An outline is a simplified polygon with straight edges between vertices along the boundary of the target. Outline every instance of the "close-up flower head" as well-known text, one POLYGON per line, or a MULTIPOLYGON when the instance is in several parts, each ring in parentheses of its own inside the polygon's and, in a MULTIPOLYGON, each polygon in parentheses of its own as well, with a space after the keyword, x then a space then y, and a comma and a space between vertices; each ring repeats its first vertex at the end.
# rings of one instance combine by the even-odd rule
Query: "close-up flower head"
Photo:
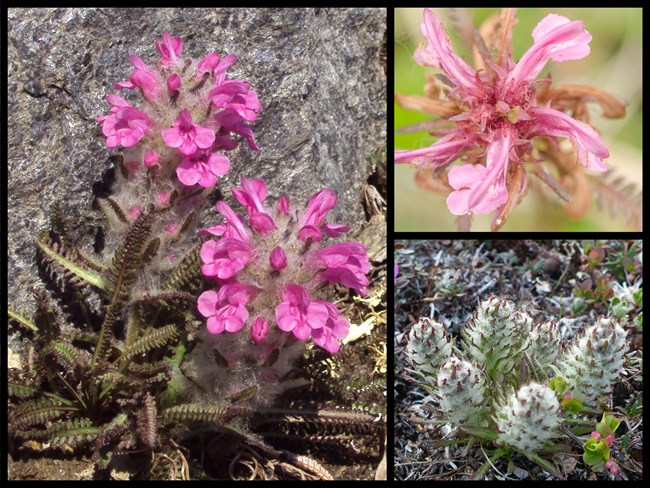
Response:
MULTIPOLYGON (((517 60, 513 54, 513 31, 518 21, 516 9, 503 9, 488 16, 478 29, 467 9, 451 9, 452 24, 472 53, 473 64, 457 54, 439 13, 425 8, 422 13, 421 33, 423 40, 413 54, 413 61, 427 69, 423 95, 395 93, 395 101, 401 109, 419 111, 428 117, 417 124, 402 127, 396 115, 397 134, 404 134, 425 131, 438 139, 431 142, 420 139, 415 148, 401 148, 398 137, 394 157, 396 165, 407 164, 416 169, 415 183, 420 188, 446 196, 444 209, 441 202, 430 213, 448 212, 455 216, 459 230, 470 230, 472 215, 491 215, 490 230, 497 231, 504 226, 515 209, 530 193, 544 191, 544 198, 560 198, 570 219, 580 219, 589 211, 592 191, 598 191, 590 180, 604 181, 618 159, 591 118, 592 106, 587 103, 596 101, 604 118, 625 118, 627 102, 618 94, 610 94, 600 89, 580 84, 557 84, 552 82, 551 70, 556 64, 576 62, 590 55, 593 37, 583 20, 552 13, 542 16, 531 32, 532 42, 517 60)), ((418 195, 402 191, 396 179, 396 208, 402 199, 417 199, 418 195)), ((399 78, 409 76, 396 68, 396 84, 399 91, 399 78)))

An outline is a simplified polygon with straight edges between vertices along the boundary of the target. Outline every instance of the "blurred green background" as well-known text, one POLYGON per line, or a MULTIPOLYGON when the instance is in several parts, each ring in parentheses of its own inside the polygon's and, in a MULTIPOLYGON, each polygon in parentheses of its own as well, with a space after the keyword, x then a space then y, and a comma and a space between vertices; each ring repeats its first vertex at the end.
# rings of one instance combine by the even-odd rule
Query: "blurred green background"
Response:
MULTIPOLYGON (((513 54, 516 62, 532 44, 532 31, 539 21, 551 12, 562 15, 572 20, 583 20, 592 37, 590 55, 583 59, 561 63, 549 62, 539 77, 551 72, 554 84, 580 84, 589 85, 621 97, 628 102, 626 118, 609 120, 600 116, 601 110, 597 103, 590 104, 593 125, 599 129, 610 152, 608 165, 629 182, 635 182, 641 190, 642 134, 642 9, 569 8, 565 9, 534 8, 517 10, 518 21, 513 30, 513 54)), ((515 208, 503 231, 616 231, 631 230, 620 216, 613 218, 605 211, 599 211, 592 201, 592 208, 584 219, 571 221, 560 205, 558 197, 545 190, 541 196, 531 188, 521 204, 515 208)), ((456 231, 455 218, 447 209, 444 196, 431 194, 416 187, 413 180, 416 171, 407 165, 395 165, 395 231, 456 231)), ((395 93, 422 95, 426 71, 439 72, 433 68, 423 68, 412 60, 413 51, 424 39, 420 32, 422 9, 395 9, 395 93)), ((436 139, 425 132, 412 134, 395 134, 395 149, 414 149, 430 145, 436 139)), ((456 35, 449 18, 449 9, 432 9, 440 18, 452 41, 454 52, 471 63, 471 56, 456 35)), ((415 111, 404 111, 395 103, 395 129, 432 118, 415 111)), ((475 26, 479 26, 485 18, 499 10, 494 8, 471 8, 475 26)), ((472 231, 488 231, 492 215, 473 216, 472 231)), ((529 181, 537 178, 529 175, 529 181)))

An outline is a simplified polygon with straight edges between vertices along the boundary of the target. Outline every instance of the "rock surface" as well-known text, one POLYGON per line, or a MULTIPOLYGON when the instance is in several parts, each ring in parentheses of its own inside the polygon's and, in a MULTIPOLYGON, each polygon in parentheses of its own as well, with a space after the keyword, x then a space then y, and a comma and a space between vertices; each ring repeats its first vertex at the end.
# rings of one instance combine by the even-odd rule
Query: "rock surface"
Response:
POLYGON ((48 224, 49 208, 57 199, 78 233, 93 233, 93 226, 100 225, 99 214, 91 209, 93 185, 111 165, 108 156, 118 153, 105 147, 101 129, 94 119, 109 110, 105 99, 115 82, 126 79, 131 71, 129 56, 135 52, 147 62, 156 56, 155 42, 165 30, 184 39, 184 52, 199 58, 212 51, 237 54, 238 61, 228 74, 250 81, 265 108, 253 127, 261 152, 254 153, 245 148, 231 154, 231 170, 220 186, 226 190, 242 176, 265 178, 273 201, 284 192, 301 202, 326 185, 339 195, 339 203, 332 216, 332 221, 349 223, 355 236, 365 221, 362 204, 372 156, 386 139, 386 78, 380 54, 386 28, 386 9, 233 9, 10 9, 8 27, 9 87, 8 164, 9 299, 20 308, 32 303, 31 290, 36 282, 34 239, 36 232, 48 224))

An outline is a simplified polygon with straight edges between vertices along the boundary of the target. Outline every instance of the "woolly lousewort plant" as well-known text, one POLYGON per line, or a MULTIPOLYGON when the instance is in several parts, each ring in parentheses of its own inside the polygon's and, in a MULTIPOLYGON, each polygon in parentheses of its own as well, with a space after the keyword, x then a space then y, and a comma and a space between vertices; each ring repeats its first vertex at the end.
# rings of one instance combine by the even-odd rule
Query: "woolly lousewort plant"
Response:
POLYGON ((467 423, 477 425, 481 425, 480 414, 485 408, 485 381, 483 372, 475 365, 452 356, 449 360, 443 363, 438 372, 437 381, 439 408, 448 420, 455 423, 467 423))
POLYGON ((445 328, 443 325, 429 318, 423 317, 411 327, 405 352, 415 371, 426 376, 436 373, 440 366, 448 360, 452 354, 452 346, 445 328))
POLYGON ((569 385, 571 396, 589 404, 593 404, 601 397, 610 393, 613 384, 623 372, 624 357, 628 347, 625 331, 614 318, 599 317, 593 326, 588 327, 580 337, 568 348, 559 361, 559 370, 569 385))
MULTIPOLYGON (((540 455, 552 452, 550 442, 566 438, 567 430, 591 422, 575 415, 590 415, 597 399, 611 391, 611 386, 621 373, 626 349, 625 331, 613 318, 600 318, 564 350, 562 337, 555 322, 551 320, 537 325, 529 315, 507 299, 492 296, 480 302, 466 325, 461 328, 461 349, 455 347, 444 326, 430 318, 423 318, 413 325, 408 337, 405 353, 421 385, 436 401, 437 423, 450 423, 479 442, 486 441, 483 447, 488 449, 497 448, 490 460, 521 450, 548 471, 558 474, 540 455)), ((459 434, 459 443, 466 440, 459 434)))
POLYGON ((574 20, 552 13, 543 18, 532 31, 533 45, 515 62, 512 52, 512 31, 517 22, 514 9, 505 9, 487 19, 480 29, 476 29, 468 12, 463 9, 454 9, 454 15, 462 35, 474 57, 474 67, 455 54, 451 42, 437 14, 425 8, 421 31, 426 41, 416 49, 413 58, 420 65, 437 69, 440 73, 428 75, 424 96, 396 94, 396 101, 404 108, 437 115, 438 119, 418 124, 413 130, 428 130, 439 139, 429 146, 413 150, 395 150, 394 161, 398 164, 408 163, 419 170, 416 180, 424 189, 447 195, 447 207, 452 214, 459 216, 494 213, 491 228, 494 232, 504 225, 512 211, 527 194, 530 173, 540 178, 566 202, 565 209, 574 219, 583 216, 590 206, 590 188, 582 167, 594 173, 609 169, 604 160, 609 157, 609 151, 590 122, 587 100, 598 100, 606 117, 614 118, 625 116, 625 105, 614 96, 584 85, 552 86, 550 78, 541 76, 547 63, 579 60, 589 55, 592 37, 581 20, 574 20), (557 142, 562 138, 571 142, 574 153, 565 152, 557 142), (558 181, 541 166, 544 162, 560 175, 558 181), (452 166, 455 160, 463 164, 452 166))
POLYGON ((535 383, 531 383, 522 387, 515 393, 509 395, 506 402, 497 408, 495 418, 497 426, 499 442, 506 444, 521 450, 535 452, 541 449, 546 441, 550 440, 557 436, 557 430, 562 422, 559 402, 554 391, 547 386, 535 383))
POLYGON ((469 323, 463 328, 462 333, 465 352, 479 364, 484 365, 487 374, 496 379, 504 372, 511 370, 523 351, 528 345, 528 333, 532 324, 532 319, 524 312, 516 308, 512 302, 503 298, 490 297, 489 299, 481 301, 469 323))
POLYGON ((312 195, 304 210, 292 205, 286 196, 281 196, 274 206, 266 206, 267 187, 263 180, 249 180, 242 178, 241 188, 233 188, 233 194, 249 215, 246 222, 224 202, 217 202, 216 207, 224 219, 224 223, 205 229, 203 232, 220 238, 204 242, 201 250, 202 272, 220 288, 203 292, 198 301, 199 312, 207 318, 207 329, 211 334, 235 333, 249 323, 248 337, 244 336, 241 341, 252 341, 258 344, 259 354, 263 357, 291 342, 291 337, 304 342, 311 337, 315 344, 333 354, 339 350, 341 340, 348 336, 349 324, 332 302, 320 299, 323 285, 341 284, 365 296, 370 266, 365 246, 358 242, 346 242, 324 245, 325 239, 338 237, 349 229, 346 225, 327 223, 326 216, 336 205, 336 195, 329 188, 312 195))
MULTIPOLYGON (((60 208, 53 206, 50 229, 38 233, 37 265, 50 296, 42 290, 36 293, 37 309, 31 318, 10 309, 11 323, 21 327, 30 338, 29 368, 11 374, 9 385, 11 437, 27 446, 38 441, 55 448, 88 447, 99 469, 110 468, 115 453, 136 458, 133 466, 150 478, 177 476, 176 466, 189 466, 184 456, 211 434, 195 424, 206 425, 226 448, 214 452, 227 458, 253 445, 257 455, 269 456, 315 477, 332 478, 326 470, 312 459, 275 448, 254 431, 259 429, 274 439, 302 435, 310 442, 341 446, 351 433, 374 442, 384 432, 374 415, 352 408, 328 407, 307 395, 300 405, 278 394, 311 382, 301 378, 285 379, 300 354, 318 364, 320 359, 304 352, 307 338, 329 352, 336 353, 351 327, 322 289, 327 285, 340 284, 365 296, 370 266, 364 245, 355 241, 324 245, 325 239, 339 237, 349 227, 325 221, 337 200, 329 188, 315 194, 301 210, 283 196, 272 209, 265 206, 267 189, 263 180, 246 180, 232 192, 249 214, 246 221, 221 200, 216 207, 226 221, 204 231, 216 239, 197 235, 197 223, 217 182, 230 166, 224 153, 237 147, 236 136, 245 138, 252 149, 257 149, 249 123, 255 120, 262 106, 247 82, 231 79, 225 74, 236 58, 212 53, 196 61, 183 55, 182 39, 165 34, 156 45, 161 57, 153 66, 132 55, 133 73, 114 88, 139 91, 144 100, 138 108, 116 94, 109 95, 110 111, 99 118, 108 148, 121 148, 111 195, 97 200, 106 220, 105 245, 96 245, 96 254, 74 243, 60 208), (208 279, 215 288, 200 295, 208 279), (248 334, 235 334, 247 324, 248 334), (207 333, 199 315, 207 317, 207 333), (189 445, 181 451, 176 441, 189 445), (219 337, 216 347, 209 339, 219 337)), ((211 465, 229 465, 222 458, 211 465)))

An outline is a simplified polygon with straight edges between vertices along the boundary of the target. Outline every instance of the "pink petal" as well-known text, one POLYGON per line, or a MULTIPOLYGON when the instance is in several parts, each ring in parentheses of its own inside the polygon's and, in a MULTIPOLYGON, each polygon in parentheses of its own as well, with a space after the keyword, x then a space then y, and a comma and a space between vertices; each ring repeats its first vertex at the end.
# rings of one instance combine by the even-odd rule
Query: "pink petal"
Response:
POLYGON ((201 175, 195 166, 191 158, 185 157, 179 165, 176 170, 177 177, 184 185, 189 186, 195 185, 201 179, 201 175))
POLYGON ((396 150, 394 154, 394 163, 409 163, 417 167, 430 168, 434 168, 455 160, 463 149, 476 146, 476 136, 472 134, 466 134, 460 131, 454 131, 437 140, 429 147, 413 150, 396 150))
POLYGON ((168 147, 176 148, 180 147, 185 141, 178 129, 176 125, 172 127, 167 129, 162 130, 162 133, 161 133, 163 140, 168 147))
POLYGON ((276 322, 279 328, 285 332, 289 332, 293 330, 298 324, 300 322, 300 318, 299 314, 294 314, 294 307, 292 307, 286 301, 279 304, 276 308, 275 312, 276 318, 276 322))
POLYGON ((215 133, 212 129, 203 127, 198 125, 194 124, 195 133, 194 140, 195 144, 200 148, 205 149, 209 148, 215 140, 215 133))
POLYGON ((424 30, 426 30, 426 36, 430 43, 433 51, 437 54, 440 68, 458 88, 466 92, 472 93, 476 93, 481 91, 476 82, 476 71, 463 60, 454 54, 448 37, 436 15, 428 9, 424 9, 424 30))
POLYGON ((571 139, 578 153, 578 157, 584 166, 595 171, 605 171, 609 168, 601 159, 609 157, 609 151, 593 128, 582 122, 576 120, 557 110, 538 107, 533 107, 528 110, 529 114, 535 117, 537 127, 534 134, 539 135, 562 137, 572 138, 571 139))
POLYGON ((488 145, 487 149, 486 166, 488 170, 483 179, 473 189, 468 203, 471 211, 477 211, 481 202, 481 213, 487 213, 495 209, 504 203, 507 198, 507 192, 505 179, 509 160, 509 155, 514 138, 512 131, 504 129, 498 132, 495 140, 488 145), (485 209, 490 207, 490 211, 485 209))
POLYGON ((537 26, 533 31, 534 44, 522 57, 508 77, 508 82, 512 82, 515 86, 522 82, 529 82, 534 80, 542 70, 549 59, 560 62, 568 60, 580 59, 588 55, 590 50, 588 45, 592 38, 590 34, 584 30, 584 21, 572 21, 559 15, 549 14, 537 26))
POLYGON ((208 160, 208 164, 212 173, 219 177, 224 176, 228 172, 229 168, 229 158, 224 155, 216 153, 213 153, 208 160))
POLYGON ((206 326, 208 331, 213 334, 218 334, 224 331, 225 325, 222 321, 215 316, 211 316, 213 317, 208 318, 206 326))
POLYGON ((260 234, 264 236, 271 232, 273 230, 277 228, 275 222, 271 216, 265 213, 260 212, 251 214, 249 219, 251 227, 252 227, 260 234))
POLYGON ((209 290, 202 293, 199 297, 197 301, 197 307, 199 311, 202 315, 206 317, 210 317, 215 315, 218 302, 218 296, 216 292, 212 290, 209 290))

